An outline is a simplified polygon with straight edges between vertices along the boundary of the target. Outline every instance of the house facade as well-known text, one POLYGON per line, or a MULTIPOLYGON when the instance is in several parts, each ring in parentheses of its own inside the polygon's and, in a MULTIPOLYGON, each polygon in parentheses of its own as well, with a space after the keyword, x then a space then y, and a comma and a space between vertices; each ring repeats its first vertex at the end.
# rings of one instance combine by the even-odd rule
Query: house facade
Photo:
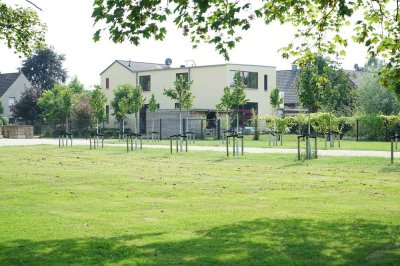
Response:
MULTIPOLYGON (((142 87, 144 96, 147 103, 153 93, 161 109, 157 113, 166 112, 172 112, 178 108, 175 102, 163 94, 164 88, 173 88, 174 82, 179 75, 184 75, 187 80, 193 81, 191 88, 194 97, 193 108, 192 112, 200 113, 203 112, 210 117, 214 117, 210 113, 216 112, 216 106, 220 101, 225 87, 233 87, 233 78, 236 71, 240 71, 242 73, 246 87, 246 93, 249 103, 243 108, 249 110, 253 108, 258 111, 259 115, 268 115, 272 114, 272 108, 269 102, 269 94, 271 90, 276 84, 276 68, 271 66, 266 66, 235 64, 228 64, 201 66, 182 66, 178 68, 172 68, 164 64, 156 64, 117 60, 100 74, 101 78, 101 85, 108 99, 106 110, 110 115, 114 112, 111 110, 110 103, 113 98, 113 91, 118 85, 126 83, 142 87)), ((110 123, 115 122, 114 118, 110 117, 110 123)))
POLYGON ((20 99, 21 95, 26 89, 31 87, 31 84, 23 73, 6 73, 4 74, 0 74, 0 98, 2 102, 2 105, 4 109, 4 114, 8 119, 12 121, 13 117, 11 112, 10 107, 14 104, 20 99))

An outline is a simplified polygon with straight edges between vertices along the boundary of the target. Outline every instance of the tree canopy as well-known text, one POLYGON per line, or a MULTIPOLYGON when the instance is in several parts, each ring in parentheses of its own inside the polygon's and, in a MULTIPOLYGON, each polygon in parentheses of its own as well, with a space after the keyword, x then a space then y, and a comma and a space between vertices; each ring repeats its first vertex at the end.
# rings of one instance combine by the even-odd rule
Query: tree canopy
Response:
POLYGON ((327 112, 335 112, 342 115, 351 115, 355 106, 355 93, 348 75, 333 62, 323 57, 318 57, 312 62, 311 62, 301 69, 299 77, 295 84, 300 103, 304 108, 308 108, 310 112, 317 112, 319 109, 327 112))
POLYGON ((281 97, 279 88, 275 87, 270 93, 270 103, 272 107, 276 110, 278 109, 280 105, 284 102, 284 98, 282 97, 281 97))
POLYGON ((213 44, 218 52, 228 60, 230 51, 241 39, 241 33, 251 28, 255 19, 261 19, 267 24, 274 22, 294 25, 297 30, 294 41, 281 49, 282 57, 294 56, 300 66, 316 54, 344 56, 348 41, 341 32, 347 27, 352 30, 352 39, 356 42, 366 46, 370 55, 374 57, 378 55, 388 59, 388 63, 382 72, 388 86, 394 81, 400 81, 400 29, 399 0, 374 1, 354 0, 300 0, 296 1, 280 0, 269 1, 257 0, 245 0, 241 1, 225 0, 206 0, 196 1, 182 0, 156 1, 140 0, 136 1, 114 0, 95 0, 92 16, 99 28, 94 35, 94 40, 98 41, 103 31, 108 31, 111 40, 117 43, 127 40, 137 46, 142 39, 154 38, 158 40, 163 40, 167 32, 166 26, 167 18, 172 18, 173 22, 178 29, 182 30, 183 35, 189 36, 195 48, 201 42, 213 44))
POLYGON ((0 0, 0 42, 5 43, 10 49, 14 49, 16 53, 21 53, 25 55, 31 55, 34 50, 39 50, 45 48, 45 33, 47 29, 46 25, 41 22, 36 12, 31 8, 13 7, 4 3, 4 2, 0 0))
POLYGON ((362 79, 362 81, 357 91, 357 110, 362 113, 368 115, 375 115, 380 114, 389 115, 398 114, 400 111, 400 104, 399 99, 394 92, 389 90, 385 89, 379 81, 379 78, 376 73, 365 73, 362 79))
POLYGON ((169 88, 164 90, 163 94, 171 99, 176 101, 179 106, 180 110, 184 109, 188 109, 192 107, 193 103, 193 99, 194 97, 191 92, 190 88, 193 83, 193 81, 187 81, 183 75, 179 75, 174 83, 174 88, 169 88))
POLYGON ((32 122, 35 120, 39 119, 42 112, 38 105, 38 100, 43 92, 41 90, 35 87, 30 87, 25 90, 21 95, 20 99, 13 105, 12 105, 10 109, 13 114, 13 116, 18 118, 20 117, 25 120, 28 121, 32 122))
POLYGON ((45 91, 39 99, 38 102, 39 107, 43 110, 43 114, 44 118, 49 119, 67 120, 71 113, 73 108, 73 106, 76 102, 76 96, 75 98, 71 88, 58 84, 57 84, 50 90, 45 91))
POLYGON ((64 83, 67 77, 67 72, 63 67, 63 63, 66 57, 62 54, 58 54, 52 47, 41 50, 36 50, 33 55, 24 60, 22 64, 21 70, 25 75, 32 85, 43 90, 47 90, 53 88, 55 84, 60 83, 64 83))
POLYGON ((107 98, 102 89, 100 86, 95 86, 95 88, 92 92, 90 96, 90 106, 95 119, 99 122, 106 120, 105 106, 107 101, 107 98))

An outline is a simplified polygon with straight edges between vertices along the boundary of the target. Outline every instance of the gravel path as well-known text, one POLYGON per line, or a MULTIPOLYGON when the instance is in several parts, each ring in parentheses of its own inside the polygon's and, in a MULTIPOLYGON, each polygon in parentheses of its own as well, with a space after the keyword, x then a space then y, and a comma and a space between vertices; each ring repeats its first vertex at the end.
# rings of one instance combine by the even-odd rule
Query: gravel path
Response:
MULTIPOLYGON (((346 156, 353 157, 351 156, 368 157, 383 157, 390 158, 390 151, 373 151, 339 150, 319 150, 318 153, 319 156, 346 156)), ((6 139, 2 138, 4 139, 0 139, 0 146, 16 146, 39 145, 58 145, 58 139, 6 139)), ((279 153, 288 154, 294 154, 298 153, 296 149, 288 149, 266 148, 245 148, 245 153, 270 153, 275 154, 279 153)), ((190 150, 211 151, 226 152, 226 147, 199 146, 190 146, 190 150)), ((144 148, 169 149, 170 147, 166 145, 143 145, 144 148)), ((74 145, 89 145, 89 141, 82 139, 74 139, 73 142, 74 145)), ((123 147, 126 144, 105 144, 105 146, 119 146, 123 147)), ((395 158, 400 158, 400 152, 395 152, 394 155, 395 158)))

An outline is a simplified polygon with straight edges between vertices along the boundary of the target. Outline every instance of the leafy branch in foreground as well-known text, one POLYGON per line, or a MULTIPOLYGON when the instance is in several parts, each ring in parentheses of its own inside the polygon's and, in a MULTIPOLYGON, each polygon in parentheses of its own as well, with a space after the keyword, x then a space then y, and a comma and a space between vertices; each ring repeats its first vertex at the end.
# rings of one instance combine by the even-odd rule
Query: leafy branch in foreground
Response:
POLYGON ((234 1, 230 0, 212 0, 193 1, 183 0, 155 1, 139 0, 134 2, 122 0, 95 0, 92 16, 96 25, 106 25, 97 30, 93 40, 98 41, 103 31, 108 31, 111 40, 117 43, 127 41, 139 46, 141 40, 152 38, 163 41, 167 32, 166 26, 167 18, 172 18, 176 27, 181 30, 183 35, 190 37, 194 47, 203 42, 214 45, 217 51, 229 61, 229 52, 241 39, 243 31, 250 29, 256 19, 261 19, 267 24, 278 22, 282 24, 291 24, 297 28, 294 41, 281 49, 282 56, 286 58, 293 57, 297 59, 297 63, 301 66, 316 54, 323 55, 344 56, 348 41, 342 34, 344 28, 351 28, 353 33, 351 37, 354 41, 366 46, 371 57, 381 56, 388 59, 388 64, 382 71, 385 85, 399 91, 400 73, 400 41, 399 0, 371 1, 358 0, 354 1, 342 0, 300 0, 296 1, 278 0, 271 1, 255 0, 234 1), (363 16, 358 20, 359 13, 363 16))

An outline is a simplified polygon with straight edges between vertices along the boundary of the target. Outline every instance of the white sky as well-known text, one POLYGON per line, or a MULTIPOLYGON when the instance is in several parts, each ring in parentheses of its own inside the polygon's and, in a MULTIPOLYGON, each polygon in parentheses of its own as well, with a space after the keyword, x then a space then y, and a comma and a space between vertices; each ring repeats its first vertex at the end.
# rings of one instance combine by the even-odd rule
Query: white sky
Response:
MULTIPOLYGON (((46 23, 48 27, 47 36, 47 43, 55 48, 56 52, 65 54, 66 58, 64 65, 68 72, 69 77, 77 75, 80 81, 89 89, 100 82, 100 73, 116 59, 139 61, 146 62, 163 63, 167 57, 171 58, 175 67, 184 64, 186 60, 194 60, 197 65, 204 65, 224 63, 223 57, 216 52, 213 46, 204 44, 193 50, 188 37, 181 36, 181 32, 172 27, 167 27, 168 33, 165 41, 145 40, 137 47, 128 43, 120 44, 115 44, 108 40, 107 36, 103 36, 99 42, 94 43, 92 37, 94 32, 93 21, 91 17, 93 1, 71 0, 32 0, 44 11, 37 11, 42 21, 46 23)), ((291 60, 282 59, 277 50, 292 41, 293 30, 290 26, 272 25, 264 25, 261 21, 253 25, 251 29, 242 35, 243 39, 230 54, 230 62, 237 63, 275 66, 279 69, 290 69, 291 60)), ((0 73, 16 72, 21 65, 22 59, 5 45, 0 42, 0 73)), ((366 50, 363 46, 351 43, 347 50, 347 56, 342 60, 344 69, 353 69, 354 64, 358 63, 361 67, 365 62, 366 50)), ((25 0, 2 0, 7 4, 27 6, 25 0)))

